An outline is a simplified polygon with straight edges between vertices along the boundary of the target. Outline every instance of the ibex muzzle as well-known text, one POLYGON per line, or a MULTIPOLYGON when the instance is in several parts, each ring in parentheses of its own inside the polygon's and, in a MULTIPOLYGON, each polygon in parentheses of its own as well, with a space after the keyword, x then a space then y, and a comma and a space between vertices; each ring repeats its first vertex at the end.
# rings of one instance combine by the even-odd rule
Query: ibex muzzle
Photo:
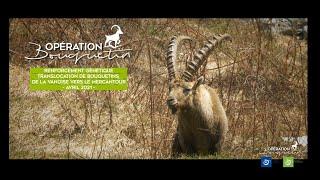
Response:
POLYGON ((178 45, 183 40, 190 40, 192 39, 186 36, 173 37, 169 44, 167 55, 167 65, 169 77, 169 95, 167 101, 168 106, 173 114, 177 114, 178 118, 178 123, 177 132, 175 135, 172 147, 172 152, 174 156, 181 154, 179 153, 196 154, 203 154, 219 152, 224 141, 228 127, 228 123, 225 111, 214 89, 204 84, 204 79, 202 76, 194 81, 192 80, 194 75, 211 52, 222 40, 231 39, 229 35, 225 34, 225 35, 214 36, 214 40, 209 40, 207 44, 196 53, 192 61, 188 62, 187 67, 183 74, 180 78, 177 78, 175 72, 175 64, 178 45))

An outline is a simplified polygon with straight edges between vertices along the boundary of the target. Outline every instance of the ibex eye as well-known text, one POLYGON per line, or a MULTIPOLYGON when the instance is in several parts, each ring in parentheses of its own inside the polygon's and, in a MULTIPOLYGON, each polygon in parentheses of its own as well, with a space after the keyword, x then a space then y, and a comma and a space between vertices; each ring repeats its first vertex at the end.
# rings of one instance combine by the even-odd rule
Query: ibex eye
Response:
POLYGON ((187 88, 184 88, 183 91, 184 94, 189 94, 187 93, 191 92, 191 89, 187 88))

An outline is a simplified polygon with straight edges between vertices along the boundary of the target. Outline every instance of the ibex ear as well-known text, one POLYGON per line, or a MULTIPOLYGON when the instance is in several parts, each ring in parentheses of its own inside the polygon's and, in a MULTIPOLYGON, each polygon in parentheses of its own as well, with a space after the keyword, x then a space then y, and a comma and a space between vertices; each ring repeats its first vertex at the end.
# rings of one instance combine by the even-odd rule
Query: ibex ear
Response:
POLYGON ((204 83, 204 77, 202 76, 198 78, 192 88, 192 90, 196 90, 200 85, 204 83))

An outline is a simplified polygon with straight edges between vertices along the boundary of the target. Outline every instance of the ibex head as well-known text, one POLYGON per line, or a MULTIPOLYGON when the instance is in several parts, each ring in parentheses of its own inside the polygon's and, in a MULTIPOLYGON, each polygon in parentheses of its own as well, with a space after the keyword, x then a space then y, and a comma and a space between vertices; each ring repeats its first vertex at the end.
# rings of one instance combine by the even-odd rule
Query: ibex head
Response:
POLYGON ((204 81, 204 79, 202 76, 196 80, 193 80, 193 77, 203 63, 208 57, 214 48, 223 40, 231 40, 231 36, 227 34, 215 36, 213 40, 209 40, 194 56, 192 60, 188 62, 187 67, 181 77, 176 77, 175 70, 175 65, 177 54, 177 49, 180 42, 184 40, 191 40, 191 38, 186 36, 173 37, 170 42, 168 47, 167 58, 166 57, 167 62, 167 66, 169 77, 169 95, 167 101, 167 103, 173 114, 177 112, 180 109, 190 106, 192 103, 194 94, 197 93, 198 89, 204 81))

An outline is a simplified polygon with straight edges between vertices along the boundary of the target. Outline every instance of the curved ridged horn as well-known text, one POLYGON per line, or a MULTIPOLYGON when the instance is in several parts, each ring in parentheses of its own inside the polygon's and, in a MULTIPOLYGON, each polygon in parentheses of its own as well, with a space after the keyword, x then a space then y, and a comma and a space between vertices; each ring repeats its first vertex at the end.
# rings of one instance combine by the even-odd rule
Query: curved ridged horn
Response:
POLYGON ((169 82, 175 79, 176 78, 175 73, 175 64, 177 57, 177 49, 180 42, 184 40, 193 40, 190 37, 186 36, 177 36, 179 37, 173 36, 170 41, 168 46, 167 57, 166 57, 168 73, 169 77, 169 82))
POLYGON ((213 40, 208 40, 208 41, 194 56, 193 60, 188 63, 187 67, 182 76, 182 78, 186 81, 190 81, 194 75, 200 67, 210 54, 214 48, 218 45, 219 45, 222 40, 231 40, 231 36, 228 34, 224 34, 222 35, 215 35, 213 40))
POLYGON ((121 29, 118 25, 114 25, 111 27, 111 31, 115 26, 117 29, 117 30, 121 29))

